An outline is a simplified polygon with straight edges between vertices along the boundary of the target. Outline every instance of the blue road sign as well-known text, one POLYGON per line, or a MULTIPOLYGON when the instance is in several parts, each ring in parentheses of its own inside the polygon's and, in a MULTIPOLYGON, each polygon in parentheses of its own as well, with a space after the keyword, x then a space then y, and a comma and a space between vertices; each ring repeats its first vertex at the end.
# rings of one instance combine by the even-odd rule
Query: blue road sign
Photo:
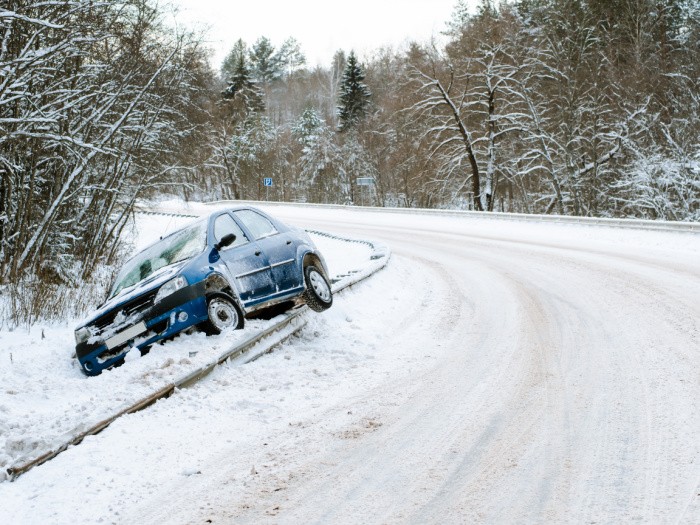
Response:
POLYGON ((265 187, 269 187, 273 186, 273 179, 271 178, 264 178, 263 180, 263 184, 265 187))

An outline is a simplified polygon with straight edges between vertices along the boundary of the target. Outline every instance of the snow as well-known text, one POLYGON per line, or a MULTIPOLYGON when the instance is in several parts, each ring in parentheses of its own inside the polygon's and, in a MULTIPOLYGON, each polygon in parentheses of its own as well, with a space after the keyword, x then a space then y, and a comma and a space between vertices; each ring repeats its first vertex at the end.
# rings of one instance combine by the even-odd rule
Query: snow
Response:
MULTIPOLYGON (((700 373, 700 238, 698 234, 617 229, 610 227, 493 220, 357 210, 270 205, 264 207, 290 224, 383 242, 393 250, 389 267, 336 298, 333 308, 321 315, 309 314, 305 329, 271 353, 245 366, 221 365, 205 380, 139 413, 122 417, 109 428, 12 482, 0 483, 0 520, 9 523, 304 523, 385 523, 700 522, 700 373)), ((229 343, 236 333, 216 338, 185 336, 96 379, 85 379, 67 357, 73 346, 71 329, 45 326, 45 341, 39 328, 20 334, 0 333, 0 425, 6 461, 58 438, 61 430, 99 415, 177 374, 213 346, 229 343)), ((366 261, 368 247, 358 243, 321 246, 333 273, 343 273, 366 261)), ((187 213, 202 214, 214 205, 192 205, 187 213)), ((179 203, 161 203, 161 208, 183 208, 179 203)))
MULTIPOLYGON (((2 478, 7 468, 20 466, 62 445, 81 432, 216 358, 236 341, 241 340, 252 331, 262 331, 274 321, 253 320, 246 322, 247 329, 216 337, 207 337, 200 333, 183 335, 164 345, 156 345, 149 354, 139 359, 137 351, 128 353, 128 365, 114 369, 95 378, 86 378, 73 354, 75 347, 74 329, 82 320, 74 319, 62 324, 34 327, 29 330, 0 331, 0 474, 2 478)), ((370 246, 318 235, 311 236, 326 258, 332 276, 341 276, 372 265, 370 246)), ((161 236, 177 229, 193 219, 140 214, 136 225, 135 250, 139 250, 157 240, 161 236)))

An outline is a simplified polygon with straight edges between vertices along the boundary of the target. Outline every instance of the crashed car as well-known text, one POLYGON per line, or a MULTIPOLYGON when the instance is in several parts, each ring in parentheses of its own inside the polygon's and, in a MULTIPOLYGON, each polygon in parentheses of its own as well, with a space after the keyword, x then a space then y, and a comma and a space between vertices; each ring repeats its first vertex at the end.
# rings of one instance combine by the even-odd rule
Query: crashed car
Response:
POLYGON ((283 303, 292 307, 306 304, 314 311, 323 311, 331 306, 333 299, 325 260, 306 232, 292 228, 258 209, 244 206, 215 212, 163 238, 128 260, 117 276, 107 300, 94 314, 80 324, 75 331, 77 359, 86 375, 97 375, 103 370, 122 363, 127 352, 134 348, 144 351, 153 344, 195 327, 209 334, 217 334, 228 328, 243 328, 244 319, 263 309, 283 303))

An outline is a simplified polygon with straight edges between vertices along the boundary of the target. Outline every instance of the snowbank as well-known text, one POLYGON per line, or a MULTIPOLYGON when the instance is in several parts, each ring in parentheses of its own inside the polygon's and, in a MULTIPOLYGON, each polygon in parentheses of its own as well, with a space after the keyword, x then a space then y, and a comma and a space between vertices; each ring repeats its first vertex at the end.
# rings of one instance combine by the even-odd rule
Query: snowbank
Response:
MULTIPOLYGON (((240 340, 273 324, 275 320, 252 320, 247 322, 245 330, 209 337, 201 333, 182 335, 164 345, 155 345, 148 355, 140 357, 136 351, 127 355, 127 364, 94 378, 86 378, 73 355, 75 342, 73 331, 79 320, 73 319, 46 326, 36 325, 29 330, 0 331, 0 455, 0 481, 8 468, 19 466, 55 449, 99 422, 210 362, 240 340)), ((371 245, 345 241, 319 234, 311 235, 326 259, 332 279, 339 280, 358 273, 373 265, 371 245)), ((139 214, 133 231, 135 251, 142 249, 159 238, 192 221, 192 217, 139 214)))

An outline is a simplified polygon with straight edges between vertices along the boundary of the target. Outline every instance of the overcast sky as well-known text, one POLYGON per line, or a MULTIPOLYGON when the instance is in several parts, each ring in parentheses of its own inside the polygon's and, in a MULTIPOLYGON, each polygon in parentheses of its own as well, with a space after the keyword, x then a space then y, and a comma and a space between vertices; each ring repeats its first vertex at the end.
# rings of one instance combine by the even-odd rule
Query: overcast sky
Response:
MULTIPOLYGON (((245 2, 230 0, 171 0, 182 9, 176 19, 177 23, 193 27, 209 27, 208 44, 214 51, 211 64, 217 69, 235 42, 241 37, 249 46, 261 36, 267 36, 277 48, 288 37, 293 36, 300 42, 309 66, 329 65, 335 50, 342 49, 348 52, 352 49, 362 56, 386 44, 396 47, 409 40, 426 41, 433 35, 438 36, 444 30, 458 0, 353 0, 346 2, 327 0, 250 0, 245 2)), ((469 4, 475 4, 477 0, 470 0, 469 4)))

